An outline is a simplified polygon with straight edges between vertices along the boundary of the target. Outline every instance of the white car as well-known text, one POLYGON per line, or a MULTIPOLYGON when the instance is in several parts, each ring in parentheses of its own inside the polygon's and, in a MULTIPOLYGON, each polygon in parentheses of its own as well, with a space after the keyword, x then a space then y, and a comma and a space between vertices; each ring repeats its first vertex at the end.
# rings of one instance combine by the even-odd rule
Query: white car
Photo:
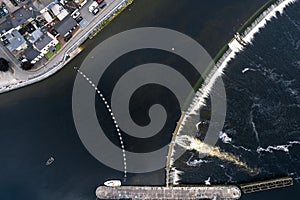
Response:
POLYGON ((98 4, 95 0, 89 7, 89 12, 91 12, 92 14, 93 10, 95 10, 98 6, 98 4))
POLYGON ((75 19, 80 16, 80 12, 77 10, 79 9, 76 10, 71 14, 74 19, 75 19))
POLYGON ((8 9, 5 7, 3 7, 3 11, 7 14, 9 13, 8 9))

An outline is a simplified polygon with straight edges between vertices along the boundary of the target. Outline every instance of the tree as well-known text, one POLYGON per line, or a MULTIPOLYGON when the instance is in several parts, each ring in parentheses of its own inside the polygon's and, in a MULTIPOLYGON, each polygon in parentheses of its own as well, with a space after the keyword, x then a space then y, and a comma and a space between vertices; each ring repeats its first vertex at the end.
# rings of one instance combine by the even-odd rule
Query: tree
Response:
POLYGON ((34 65, 28 61, 24 61, 26 62, 22 62, 21 67, 23 70, 28 70, 32 69, 34 65))
POLYGON ((3 58, 0 58, 0 71, 1 71, 5 72, 9 70, 9 66, 8 61, 3 58))

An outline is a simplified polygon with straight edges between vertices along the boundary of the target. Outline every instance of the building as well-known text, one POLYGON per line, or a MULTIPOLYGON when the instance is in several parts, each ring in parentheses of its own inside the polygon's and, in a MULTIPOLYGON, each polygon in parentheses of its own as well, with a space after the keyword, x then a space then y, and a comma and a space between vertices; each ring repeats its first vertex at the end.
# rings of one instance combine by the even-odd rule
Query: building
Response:
POLYGON ((46 6, 45 8, 40 11, 40 12, 45 20, 49 23, 53 21, 53 19, 54 19, 50 13, 50 12, 46 6))
POLYGON ((54 15, 55 16, 61 21, 62 20, 69 14, 67 10, 63 8, 64 7, 58 4, 50 4, 49 7, 54 15))
POLYGON ((66 17, 61 21, 56 24, 55 23, 54 29, 58 32, 60 36, 65 37, 70 32, 78 26, 78 25, 75 19, 72 18, 71 15, 69 15, 66 17))
POLYGON ((34 19, 41 14, 40 13, 40 12, 35 11, 35 9, 30 9, 30 7, 27 9, 23 9, 25 8, 21 7, 13 13, 13 17, 7 17, 7 21, 13 26, 11 27, 17 27, 23 24, 28 20, 30 19, 34 19))
POLYGON ((33 64, 39 61, 42 57, 40 54, 41 54, 40 52, 35 49, 31 46, 27 48, 23 51, 23 54, 29 62, 30 61, 33 64))
POLYGON ((55 49, 55 45, 57 45, 59 43, 58 40, 49 33, 48 32, 44 34, 43 34, 41 38, 39 39, 34 43, 34 47, 43 55, 44 55, 50 51, 54 51, 55 49))
POLYGON ((23 36, 20 33, 17 29, 13 28, 3 34, 2 35, 3 38, 4 36, 9 43, 5 46, 12 52, 15 51, 19 51, 23 50, 27 48, 27 43, 23 36))
POLYGON ((30 34, 31 35, 27 37, 27 40, 31 43, 33 44, 39 39, 43 36, 43 33, 38 29, 36 30, 30 34))

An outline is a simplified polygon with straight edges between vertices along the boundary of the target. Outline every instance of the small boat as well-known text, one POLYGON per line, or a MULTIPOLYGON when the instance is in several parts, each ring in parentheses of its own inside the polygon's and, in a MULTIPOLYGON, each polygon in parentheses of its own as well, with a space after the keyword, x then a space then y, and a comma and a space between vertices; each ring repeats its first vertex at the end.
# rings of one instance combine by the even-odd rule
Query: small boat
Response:
POLYGON ((48 160, 47 159, 46 166, 47 166, 51 165, 54 161, 55 160, 54 157, 51 156, 48 160))
POLYGON ((116 187, 121 186, 121 181, 119 180, 109 180, 105 182, 104 181, 104 185, 110 187, 116 187))

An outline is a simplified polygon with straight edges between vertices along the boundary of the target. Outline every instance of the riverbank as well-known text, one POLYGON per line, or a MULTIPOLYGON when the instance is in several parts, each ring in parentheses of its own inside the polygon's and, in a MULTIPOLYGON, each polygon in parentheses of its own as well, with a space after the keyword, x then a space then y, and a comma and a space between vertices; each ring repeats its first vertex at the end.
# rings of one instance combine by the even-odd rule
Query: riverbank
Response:
MULTIPOLYGON (((101 26, 102 28, 115 18, 119 14, 128 6, 134 1, 132 0, 114 0, 107 6, 105 10, 101 13, 90 23, 86 26, 74 36, 70 43, 69 43, 62 49, 61 49, 59 54, 52 59, 43 67, 37 71, 31 72, 24 71, 25 76, 21 78, 23 79, 17 78, 13 79, 9 85, 4 85, 0 86, 0 94, 36 83, 41 81, 51 76, 57 72, 61 69, 75 57, 81 51, 77 51, 78 47, 89 38, 92 33, 101 26)), ((86 9, 88 9, 88 5, 86 5, 86 9)))

